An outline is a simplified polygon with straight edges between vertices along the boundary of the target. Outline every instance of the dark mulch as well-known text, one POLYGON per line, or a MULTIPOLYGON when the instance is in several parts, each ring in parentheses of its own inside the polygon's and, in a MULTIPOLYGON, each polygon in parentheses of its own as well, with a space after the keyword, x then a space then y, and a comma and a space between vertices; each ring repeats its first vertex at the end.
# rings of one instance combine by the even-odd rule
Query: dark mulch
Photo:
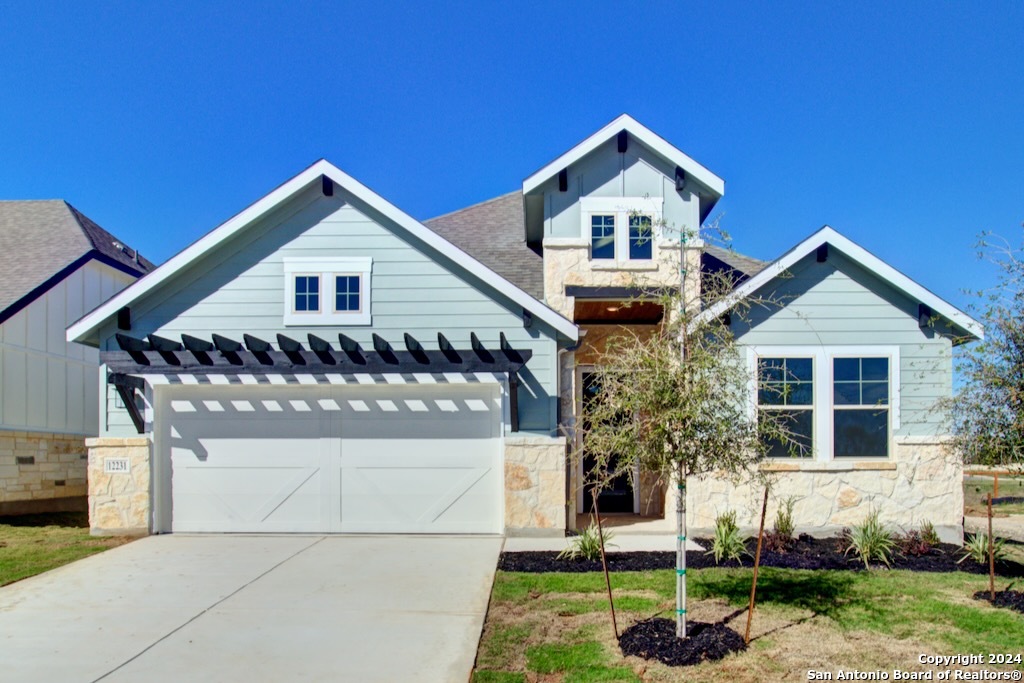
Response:
POLYGON ((1002 591, 996 591, 994 601, 991 600, 991 595, 989 591, 978 591, 972 596, 977 600, 983 600, 1000 607, 1008 608, 1019 612, 1024 613, 1024 592, 1012 590, 1006 590, 1002 591))
POLYGON ((624 631, 619 641, 622 652, 627 656, 636 656, 648 659, 655 659, 669 666, 684 666, 698 664, 703 661, 716 661, 731 653, 747 649, 743 639, 738 633, 721 623, 687 622, 687 639, 677 639, 675 622, 662 618, 652 618, 635 624, 624 631))
MULTIPOLYGON (((846 554, 843 542, 836 538, 819 539, 802 534, 785 553, 762 551, 761 566, 794 569, 827 570, 864 570, 864 565, 854 553, 846 554)), ((498 566, 502 571, 531 573, 552 572, 583 572, 602 571, 601 561, 571 560, 557 560, 555 551, 503 552, 498 566)), ((985 574, 989 569, 970 560, 958 563, 963 554, 960 547, 950 544, 940 544, 925 555, 917 556, 896 554, 892 562, 892 569, 945 573, 960 571, 975 574, 985 574)), ((610 571, 644 571, 675 568, 675 552, 608 552, 607 558, 610 571)), ((717 566, 728 567, 752 567, 755 540, 748 539, 749 556, 740 562, 726 561, 716 566, 713 556, 701 551, 687 551, 687 567, 697 569, 717 566)), ((996 562, 997 573, 1001 576, 1015 578, 1024 577, 1024 565, 1010 561, 996 562)), ((710 547, 710 539, 695 539, 705 547, 710 547)))

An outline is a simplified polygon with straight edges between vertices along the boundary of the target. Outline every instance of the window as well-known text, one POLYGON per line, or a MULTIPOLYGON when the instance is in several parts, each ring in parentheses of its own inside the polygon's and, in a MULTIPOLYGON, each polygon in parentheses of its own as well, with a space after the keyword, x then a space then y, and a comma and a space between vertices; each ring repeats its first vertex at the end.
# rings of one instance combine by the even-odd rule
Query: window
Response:
POLYGON ((882 357, 868 357, 840 358, 833 359, 833 453, 835 457, 888 457, 889 415, 889 359, 882 357))
POLYGON ((344 275, 335 277, 335 311, 340 312, 358 312, 360 309, 360 286, 361 276, 355 275, 344 275))
POLYGON ((319 303, 319 276, 301 275, 295 277, 295 287, 294 312, 318 312, 320 308, 319 303))
POLYGON ((285 308, 284 313, 284 326, 342 326, 371 324, 371 283, 372 259, 367 257, 288 257, 283 259, 285 308))
POLYGON ((629 217, 629 259, 634 260, 651 260, 653 256, 653 235, 652 222, 650 216, 632 213, 629 217))
POLYGON ((779 418, 777 424, 787 432, 787 439, 772 438, 769 443, 768 457, 811 457, 814 437, 814 405, 813 358, 762 357, 758 359, 757 402, 759 420, 769 411, 779 418))
POLYGON ((590 245, 592 261, 612 262, 611 267, 618 263, 653 261, 655 255, 655 245, 657 234, 655 227, 660 219, 663 201, 662 197, 582 197, 580 201, 582 224, 582 236, 590 245))
POLYGON ((591 220, 591 259, 615 259, 615 215, 592 215, 591 220))
POLYGON ((812 457, 818 461, 849 460, 857 458, 885 458, 891 455, 891 437, 900 427, 900 349, 896 346, 762 346, 748 348, 749 365, 754 385, 751 398, 752 407, 760 421, 771 410, 782 417, 782 424, 790 433, 788 442, 769 443, 769 457, 812 457))

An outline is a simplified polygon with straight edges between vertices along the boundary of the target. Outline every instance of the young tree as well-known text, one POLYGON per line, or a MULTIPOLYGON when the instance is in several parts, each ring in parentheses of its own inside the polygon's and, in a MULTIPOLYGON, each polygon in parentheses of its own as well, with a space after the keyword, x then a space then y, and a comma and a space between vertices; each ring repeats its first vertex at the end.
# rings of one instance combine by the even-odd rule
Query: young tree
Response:
MULTIPOLYGON (((784 415, 776 412, 758 419, 751 409, 750 393, 754 380, 729 328, 716 319, 705 320, 698 313, 731 292, 733 284, 727 275, 704 275, 700 294, 686 298, 686 294, 659 297, 667 314, 657 334, 643 337, 624 327, 621 334, 610 338, 596 371, 599 388, 599 398, 588 403, 581 421, 583 450, 593 463, 594 477, 583 485, 600 488, 617 476, 633 476, 636 470, 653 473, 675 487, 677 506, 677 637, 686 638, 686 484, 688 477, 717 473, 738 476, 756 473, 755 463, 761 458, 770 440, 788 438, 784 415)), ((737 302, 731 313, 734 320, 754 302, 737 302)))
POLYGON ((1018 466, 1024 464, 1024 247, 1014 248, 1005 240, 985 232, 978 243, 979 257, 989 259, 996 267, 998 276, 995 288, 974 292, 980 301, 972 308, 985 326, 985 341, 962 348, 957 365, 962 384, 949 405, 954 446, 967 464, 1018 466))

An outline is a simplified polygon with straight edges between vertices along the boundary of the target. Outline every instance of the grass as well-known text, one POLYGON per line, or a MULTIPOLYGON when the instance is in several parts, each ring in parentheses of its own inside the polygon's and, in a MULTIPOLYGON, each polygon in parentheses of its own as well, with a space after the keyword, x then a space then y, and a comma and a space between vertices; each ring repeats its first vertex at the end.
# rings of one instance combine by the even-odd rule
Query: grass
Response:
MULTIPOLYGON (((964 476, 964 496, 965 512, 983 517, 986 513, 988 493, 994 493, 994 478, 989 476, 964 476)), ((1024 497, 1024 477, 999 476, 999 497, 1024 497)), ((1015 515, 1024 514, 1024 504, 1016 503, 993 506, 993 513, 1015 515)))
MULTIPOLYGON (((717 681, 806 680, 807 670, 870 669, 928 670, 917 662, 915 653, 996 652, 1024 650, 1024 616, 970 599, 973 592, 987 587, 987 577, 957 573, 806 571, 762 568, 759 576, 758 607, 754 617, 750 649, 717 662, 701 664, 686 671, 686 680, 717 681)), ((594 681, 678 681, 681 673, 655 662, 622 657, 611 630, 602 574, 523 574, 499 572, 496 578, 473 679, 476 683, 536 680, 575 683, 594 681)), ((744 630, 751 575, 750 569, 711 568, 693 571, 687 576, 691 618, 704 621, 724 621, 740 633, 744 630)), ((620 630, 641 619, 656 615, 670 617, 674 602, 674 571, 626 572, 612 575, 620 630)))
POLYGON ((51 514, 0 517, 0 587, 123 544, 131 539, 120 537, 93 537, 89 535, 88 521, 86 513, 55 513, 51 514))

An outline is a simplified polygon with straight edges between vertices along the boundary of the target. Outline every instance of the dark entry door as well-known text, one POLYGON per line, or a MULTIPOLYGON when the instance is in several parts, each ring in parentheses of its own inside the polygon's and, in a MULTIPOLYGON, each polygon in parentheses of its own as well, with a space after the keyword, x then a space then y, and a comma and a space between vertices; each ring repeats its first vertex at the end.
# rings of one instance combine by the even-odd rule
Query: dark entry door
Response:
MULTIPOLYGON (((634 492, 628 474, 621 474, 613 479, 605 489, 599 492, 598 499, 598 506, 601 513, 634 513, 634 492)), ((585 416, 587 412, 587 408, 594 400, 599 400, 600 392, 599 376, 595 373, 582 373, 582 402, 585 416)), ((591 475, 596 464, 594 459, 586 454, 586 441, 584 436, 583 448, 584 452, 583 469, 585 486, 584 491, 584 508, 580 512, 586 514, 591 513, 593 508, 592 491, 588 483, 593 480, 591 475)), ((613 470, 617 465, 617 458, 612 458, 610 466, 613 470)))

